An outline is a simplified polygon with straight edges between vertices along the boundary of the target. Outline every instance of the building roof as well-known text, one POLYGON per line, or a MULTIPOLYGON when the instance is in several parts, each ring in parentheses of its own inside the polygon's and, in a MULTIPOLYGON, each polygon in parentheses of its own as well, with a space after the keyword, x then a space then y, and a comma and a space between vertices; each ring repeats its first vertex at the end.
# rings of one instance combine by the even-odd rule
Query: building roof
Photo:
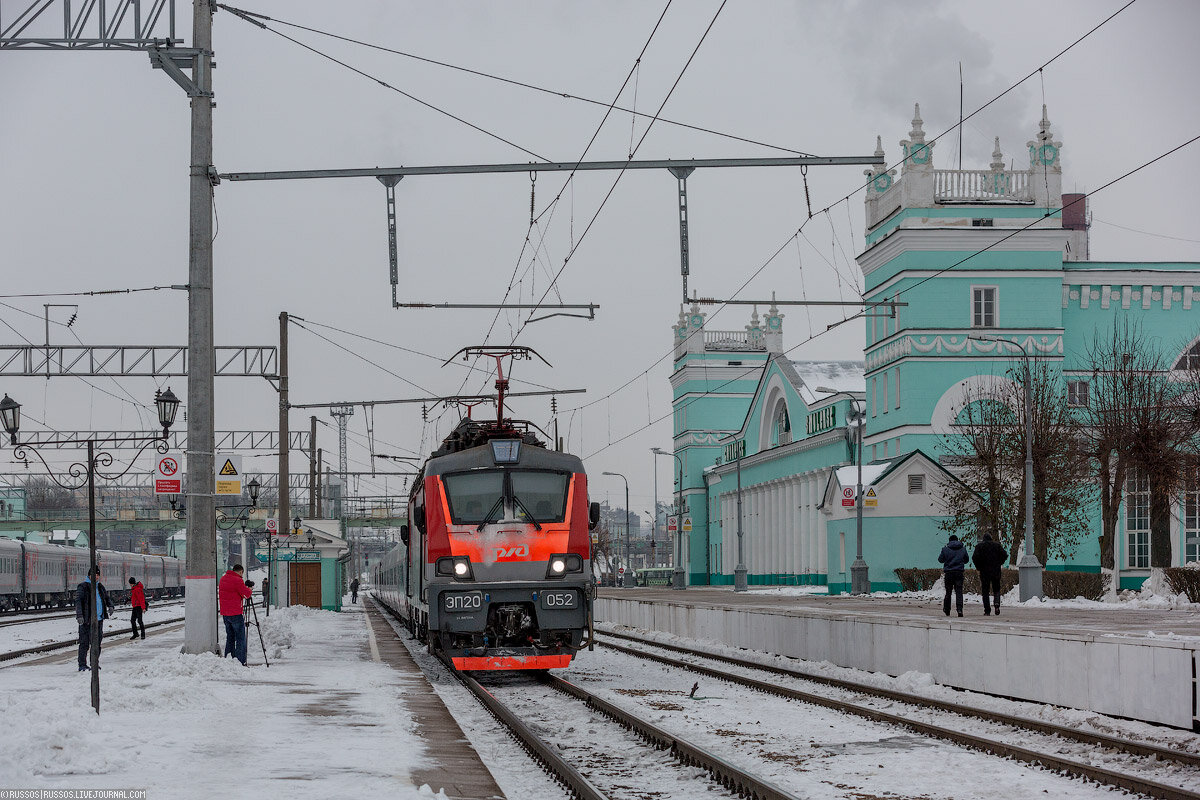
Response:
POLYGON ((816 392, 817 387, 827 387, 843 392, 865 392, 864 361, 789 361, 803 384, 796 387, 806 404, 810 405, 828 394, 816 392))

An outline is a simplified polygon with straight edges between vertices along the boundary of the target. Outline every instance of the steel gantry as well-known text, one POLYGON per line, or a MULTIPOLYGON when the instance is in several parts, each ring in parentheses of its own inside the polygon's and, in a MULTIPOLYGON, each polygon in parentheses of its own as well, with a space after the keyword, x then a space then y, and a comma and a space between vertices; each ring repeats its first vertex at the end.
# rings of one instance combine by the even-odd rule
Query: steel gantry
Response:
POLYGON ((864 156, 794 156, 784 157, 678 160, 674 159, 574 162, 531 162, 523 163, 362 168, 220 173, 219 178, 234 181, 260 181, 374 177, 385 186, 389 243, 389 271, 392 289, 392 303, 395 308, 442 308, 453 309, 540 308, 548 310, 588 310, 590 319, 594 315, 596 304, 523 306, 508 304, 471 304, 400 302, 398 295, 399 274, 396 235, 395 188, 402 178, 412 176, 518 173, 645 170, 650 169, 666 169, 676 178, 678 194, 682 292, 684 303, 688 302, 687 281, 690 271, 687 178, 695 169, 760 167, 862 165, 874 166, 886 164, 882 155, 864 156))
MULTIPOLYGON (((123 345, 0 345, 0 377, 188 377, 192 370, 187 346, 123 345)), ((275 346, 217 346, 212 348, 214 355, 214 375, 225 376, 258 377, 273 379, 278 376, 278 356, 275 346)))

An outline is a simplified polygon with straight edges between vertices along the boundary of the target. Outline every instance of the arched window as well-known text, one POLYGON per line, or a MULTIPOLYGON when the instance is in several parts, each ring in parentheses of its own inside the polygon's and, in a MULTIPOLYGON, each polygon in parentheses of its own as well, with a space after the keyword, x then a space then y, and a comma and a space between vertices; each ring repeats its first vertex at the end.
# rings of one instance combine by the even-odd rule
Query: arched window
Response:
POLYGON ((1200 370, 1200 341, 1198 341, 1184 352, 1174 366, 1173 369, 1178 370, 1200 370))
POLYGON ((789 443, 791 442, 791 427, 785 399, 780 399, 776 406, 773 417, 772 426, 771 445, 776 446, 789 443))

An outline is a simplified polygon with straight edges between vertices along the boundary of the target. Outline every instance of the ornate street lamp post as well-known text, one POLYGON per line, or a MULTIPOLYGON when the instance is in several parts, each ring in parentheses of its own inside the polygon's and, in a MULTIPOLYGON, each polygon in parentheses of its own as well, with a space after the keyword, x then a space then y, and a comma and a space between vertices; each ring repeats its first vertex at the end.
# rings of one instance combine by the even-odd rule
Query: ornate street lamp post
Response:
MULTIPOLYGON (((96 452, 94 439, 58 439, 39 442, 43 446, 84 445, 87 451, 86 461, 71 464, 65 472, 56 472, 46 461, 37 448, 19 443, 20 404, 6 394, 0 402, 0 420, 14 447, 14 456, 28 468, 30 454, 34 454, 43 465, 49 478, 62 488, 72 491, 87 487, 89 515, 89 560, 88 577, 95 582, 90 590, 98 594, 99 568, 96 551, 96 520, 95 483, 97 478, 108 481, 117 480, 129 472, 140 454, 153 444, 158 453, 166 453, 169 428, 173 424, 180 402, 169 388, 164 392, 156 392, 155 399, 159 421, 163 428, 162 433, 128 440, 144 443, 124 469, 116 473, 103 472, 115 462, 112 455, 104 451, 96 452)), ((93 600, 92 613, 88 622, 90 626, 91 704, 98 715, 100 710, 100 702, 98 658, 100 649, 99 597, 93 600)))

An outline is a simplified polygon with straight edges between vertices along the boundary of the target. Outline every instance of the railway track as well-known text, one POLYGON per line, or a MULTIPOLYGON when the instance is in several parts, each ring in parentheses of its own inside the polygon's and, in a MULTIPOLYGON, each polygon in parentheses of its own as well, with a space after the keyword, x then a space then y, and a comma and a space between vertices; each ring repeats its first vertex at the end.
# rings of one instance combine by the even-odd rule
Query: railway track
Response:
MULTIPOLYGON (((644 797, 646 776, 653 774, 656 786, 654 797, 671 797, 671 792, 663 791, 661 770, 681 769, 680 780, 685 781, 676 795, 681 798, 694 797, 698 782, 709 781, 725 788, 731 796, 753 800, 798 800, 798 797, 759 778, 714 753, 637 716, 572 683, 546 673, 518 673, 517 686, 486 686, 472 675, 458 671, 450 663, 443 661, 448 671, 477 698, 486 709, 543 768, 579 800, 612 800, 618 797, 644 797), (538 700, 529 698, 530 689, 542 690, 543 707, 556 731, 578 731, 570 744, 560 739, 549 742, 524 720, 536 715, 538 700), (611 743, 595 743, 592 731, 601 717, 625 729, 617 735, 628 740, 629 749, 618 750, 616 757, 611 743), (584 703, 572 712, 557 699, 562 693, 584 703), (640 759, 641 767, 632 771, 627 764, 640 759), (508 702, 497 697, 497 693, 512 695, 508 702), (564 719, 570 714, 575 726, 564 719), (575 766, 581 759, 587 766, 575 766)), ((380 603, 379 608, 400 622, 390 609, 380 603)), ((706 795, 714 788, 706 786, 706 795)))
MULTIPOLYGON (((0 628, 18 625, 61 619, 73 618, 75 615, 73 611, 61 613, 49 613, 32 611, 10 613, 0 618, 0 628)), ((156 602, 153 607, 158 608, 180 605, 185 601, 181 598, 173 602, 156 602)), ((128 611, 131 607, 127 604, 114 605, 114 611, 128 611)))
MULTIPOLYGON (((0 653, 0 662, 8 661, 28 655, 50 652, 77 646, 78 638, 69 641, 53 642, 33 647, 8 652, 0 653)), ((156 628, 162 626, 180 623, 184 621, 183 617, 154 622, 145 624, 146 629, 156 628)))
POLYGON ((598 635, 635 642, 642 646, 634 648, 599 639, 597 643, 612 650, 747 687, 784 698, 815 704, 876 721, 905 727, 919 733, 1108 785, 1166 800, 1195 800, 1200 797, 1200 755, 1078 730, 1054 724, 823 676, 813 676, 802 672, 727 656, 716 655, 685 647, 649 641, 626 634, 597 631, 598 635), (1104 767, 1060 753, 1066 741, 1093 747, 1081 757, 1104 758, 1104 752, 1121 754, 1142 769, 1171 773, 1178 785, 1104 767), (822 694, 781 685, 688 660, 671 657, 642 648, 652 648, 685 654, 691 659, 730 664, 742 670, 819 684, 835 691, 822 694), (996 729, 986 736, 947 727, 946 713, 982 721, 996 729), (866 695, 886 700, 893 708, 889 712, 858 702, 846 695, 866 695), (895 704, 906 704, 911 708, 896 714, 895 704))

